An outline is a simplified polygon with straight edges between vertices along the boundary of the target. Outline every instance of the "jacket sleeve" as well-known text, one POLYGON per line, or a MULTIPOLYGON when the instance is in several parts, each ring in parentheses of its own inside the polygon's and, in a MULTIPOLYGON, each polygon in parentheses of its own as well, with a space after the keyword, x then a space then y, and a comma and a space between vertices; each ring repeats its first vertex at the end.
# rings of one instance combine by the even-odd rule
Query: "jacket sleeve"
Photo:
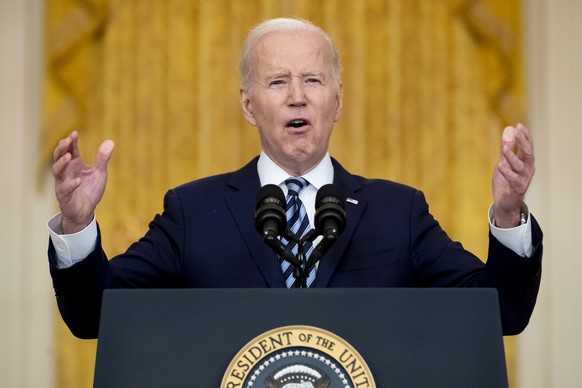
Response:
POLYGON ((111 288, 149 288, 180 287, 179 276, 182 260, 183 231, 184 227, 180 199, 173 189, 166 194, 164 201, 164 211, 162 215, 157 215, 151 223, 145 236, 131 246, 125 253, 115 257, 109 261, 102 247, 101 234, 99 228, 95 249, 85 258, 67 269, 58 269, 56 265, 57 259, 55 249, 50 239, 48 253, 50 270, 59 310, 64 321, 75 336, 84 339, 97 338, 98 336, 103 290, 111 288))
POLYGON ((66 269, 57 269, 56 264, 56 252, 50 240, 48 252, 50 271, 58 307, 63 319, 75 337, 83 339, 97 338, 98 334, 103 289, 116 287, 116 283, 110 271, 107 258, 101 248, 101 236, 99 232, 96 247, 85 259, 66 269))
POLYGON ((535 305, 540 285, 542 268, 543 236, 540 226, 532 215, 532 236, 533 252, 531 257, 521 257, 503 245, 490 234, 489 239, 489 250, 485 273, 481 281, 481 286, 496 288, 499 294, 500 306, 504 335, 513 335, 521 333, 528 324, 535 305))
POLYGON ((503 331, 504 335, 513 335, 522 332, 528 323, 535 304, 540 284, 542 250, 542 232, 536 220, 532 217, 532 236, 533 252, 531 257, 522 257, 499 242, 493 235, 489 232, 489 246, 487 262, 484 264, 475 256, 463 248, 460 243, 451 241, 429 212, 423 193, 417 192, 411 208, 411 236, 412 245, 411 249, 415 270, 421 287, 480 287, 495 288, 498 292, 503 331))

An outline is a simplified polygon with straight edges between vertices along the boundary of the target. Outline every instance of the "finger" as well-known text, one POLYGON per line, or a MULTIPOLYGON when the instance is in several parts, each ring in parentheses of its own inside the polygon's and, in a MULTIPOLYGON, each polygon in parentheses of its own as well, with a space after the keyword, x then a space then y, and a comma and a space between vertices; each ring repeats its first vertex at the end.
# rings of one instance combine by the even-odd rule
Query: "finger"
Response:
POLYGON ((510 147, 506 145, 503 149, 501 158, 505 160, 508 164, 511 169, 515 171, 521 171, 524 169, 525 165, 524 161, 514 152, 514 147, 510 147))
POLYGON ((70 163, 71 159, 71 155, 70 153, 66 153, 54 163, 52 167, 53 175, 56 179, 62 176, 66 168, 70 163))
POLYGON ((534 160, 533 140, 526 127, 519 123, 516 129, 515 134, 517 142, 518 150, 518 156, 522 159, 529 159, 534 160))
POLYGON ((500 150, 502 155, 504 154, 506 149, 514 150, 516 142, 514 131, 515 131, 515 128, 511 126, 506 126, 508 127, 505 127, 502 133, 501 141, 500 146, 500 150))
POLYGON ((524 195, 527 190, 535 172, 535 168, 533 163, 526 163, 520 159, 510 150, 506 148, 504 155, 501 157, 496 166, 499 172, 508 183, 511 189, 520 195, 524 195))
POLYGON ((526 173, 534 169, 534 165, 533 142, 528 130, 524 125, 520 123, 515 127, 506 127, 503 132, 501 144, 501 158, 505 158, 513 170, 522 173, 526 173))
POLYGON ((72 140, 69 136, 59 141, 53 152, 53 162, 55 162, 61 158, 64 155, 69 152, 69 147, 72 140))
POLYGON ((516 174, 507 158, 505 155, 496 163, 496 168, 506 180, 511 181, 509 180, 515 179, 516 174))
POLYGON ((81 178, 76 178, 74 179, 67 180, 60 183, 56 184, 55 189, 56 197, 59 202, 63 199, 69 196, 75 190, 80 186, 81 182, 81 178))
POLYGON ((97 153, 95 160, 95 169, 104 172, 107 170, 108 163, 111 158, 114 146, 114 142, 111 140, 105 140, 100 146, 97 153))
POLYGON ((71 148, 71 153, 73 158, 76 158, 80 156, 80 153, 78 145, 78 133, 77 131, 73 131, 70 135, 71 139, 72 137, 71 148))
POLYGON ((521 178, 518 172, 516 172, 507 162, 501 161, 497 165, 497 169, 502 176, 508 184, 511 191, 519 195, 523 195, 523 194, 527 188, 527 183, 524 189, 524 182, 521 178))
POLYGON ((522 123, 518 123, 518 124, 516 127, 516 128, 519 132, 524 134, 529 142, 533 145, 533 139, 528 128, 523 124, 522 123))
MULTIPOLYGON (((76 148, 76 142, 78 135, 76 131, 73 131, 70 135, 65 138, 60 140, 53 152, 53 162, 55 162, 59 159, 65 154, 70 152, 72 155, 74 150, 70 147, 75 143, 76 148)), ((78 148, 76 152, 78 154, 78 148)))

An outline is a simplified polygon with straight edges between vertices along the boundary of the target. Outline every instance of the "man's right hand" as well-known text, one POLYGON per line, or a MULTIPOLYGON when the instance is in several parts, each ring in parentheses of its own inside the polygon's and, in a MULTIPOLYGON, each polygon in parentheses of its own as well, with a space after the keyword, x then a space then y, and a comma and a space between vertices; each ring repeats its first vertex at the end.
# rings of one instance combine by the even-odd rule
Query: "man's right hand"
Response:
POLYGON ((74 130, 69 136, 59 142, 53 153, 53 175, 55 179, 55 191, 62 215, 62 230, 64 234, 71 234, 81 231, 92 221, 95 209, 103 195, 107 180, 107 166, 112 154, 114 143, 110 140, 104 141, 99 148, 95 160, 95 166, 91 167, 85 164, 81 158, 78 146, 78 133, 74 130))

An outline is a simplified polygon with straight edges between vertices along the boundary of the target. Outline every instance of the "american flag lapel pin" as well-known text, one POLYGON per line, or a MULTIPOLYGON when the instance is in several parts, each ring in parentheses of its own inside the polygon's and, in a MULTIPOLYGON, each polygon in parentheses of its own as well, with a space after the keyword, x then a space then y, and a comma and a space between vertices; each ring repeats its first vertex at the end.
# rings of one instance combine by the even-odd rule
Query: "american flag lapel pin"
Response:
POLYGON ((346 200, 346 201, 355 205, 359 204, 358 203, 358 200, 348 197, 346 200))

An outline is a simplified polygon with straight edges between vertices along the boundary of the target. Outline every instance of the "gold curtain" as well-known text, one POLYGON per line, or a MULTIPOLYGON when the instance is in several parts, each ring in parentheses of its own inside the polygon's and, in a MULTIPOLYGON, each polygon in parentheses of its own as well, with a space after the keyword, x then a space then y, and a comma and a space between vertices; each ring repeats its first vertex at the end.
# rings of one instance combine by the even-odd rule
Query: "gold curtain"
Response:
MULTIPOLYGON (((74 129, 79 130, 81 150, 86 159, 92 159, 100 142, 109 137, 116 142, 106 194, 97 211, 106 251, 110 257, 122 252, 146 231, 147 225, 155 213, 161 211, 163 192, 178 184, 207 175, 236 169, 260 151, 255 129, 246 123, 239 109, 237 63, 240 44, 251 27, 268 17, 295 16, 310 19, 327 30, 336 41, 343 62, 344 112, 332 138, 331 153, 354 173, 399 181, 424 190, 433 211, 449 234, 481 257, 485 257, 487 245, 486 211, 491 201, 490 180, 497 154, 502 127, 523 119, 520 0, 211 0, 46 0, 46 72, 43 109, 43 144, 42 163, 48 163, 56 142, 74 129)), ((92 385, 95 342, 75 340, 58 317, 57 330, 57 387, 87 387, 92 385)), ((514 380, 515 346, 510 340, 506 344, 511 384, 514 380)))

